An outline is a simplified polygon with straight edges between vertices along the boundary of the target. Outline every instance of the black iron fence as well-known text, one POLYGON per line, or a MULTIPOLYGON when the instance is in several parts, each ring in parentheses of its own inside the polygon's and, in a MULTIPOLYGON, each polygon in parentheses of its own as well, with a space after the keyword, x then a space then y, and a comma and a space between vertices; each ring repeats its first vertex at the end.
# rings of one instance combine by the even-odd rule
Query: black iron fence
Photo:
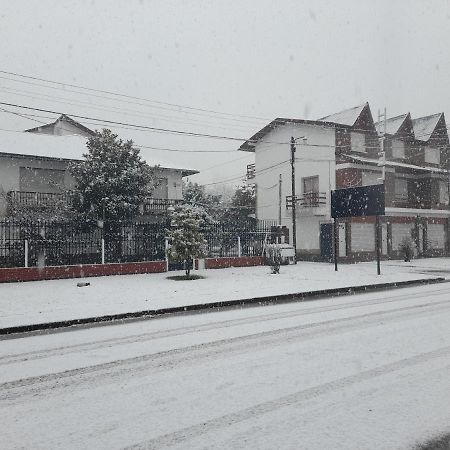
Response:
MULTIPOLYGON (((129 221, 117 222, 108 221, 103 224, 99 222, 66 222, 44 221, 0 220, 0 267, 21 267, 87 264, 131 262, 164 260, 166 256, 167 235, 168 223, 154 223, 129 221)), ((203 232, 207 242, 207 257, 262 256, 265 243, 273 242, 281 231, 271 221, 253 221, 238 223, 216 223, 203 228, 203 232)))

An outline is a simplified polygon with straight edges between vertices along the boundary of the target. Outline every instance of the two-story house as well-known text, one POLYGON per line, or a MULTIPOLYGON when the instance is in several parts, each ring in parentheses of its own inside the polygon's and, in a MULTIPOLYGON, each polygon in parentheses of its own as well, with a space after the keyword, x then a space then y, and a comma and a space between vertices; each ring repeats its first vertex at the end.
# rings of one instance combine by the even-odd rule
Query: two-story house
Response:
MULTIPOLYGON (((23 211, 33 211, 44 216, 50 215, 54 207, 67 199, 67 194, 74 186, 74 180, 68 170, 69 163, 82 160, 82 156, 86 151, 86 139, 95 133, 67 116, 62 116, 53 123, 22 132, 0 132, 0 217, 23 217, 23 211)), ((146 161, 151 165, 158 165, 156 172, 159 183, 152 195, 141 207, 141 219, 154 220, 166 215, 168 207, 182 201, 182 178, 199 172, 192 170, 159 166, 157 161, 146 161)))
MULTIPOLYGON (((276 119, 242 145, 239 150, 255 152, 255 178, 249 181, 257 184, 257 217, 267 219, 278 220, 281 225, 289 226, 292 234, 292 213, 288 197, 291 193, 290 138, 295 138, 295 183, 297 198, 297 251, 299 259, 321 258, 321 227, 330 222, 330 193, 332 189, 385 183, 386 216, 382 218, 382 252, 385 257, 398 258, 400 244, 404 238, 410 238, 415 244, 419 255, 427 256, 448 254, 448 219, 450 215, 448 198, 449 186, 448 153, 449 143, 444 114, 438 114, 413 120, 409 113, 375 124, 368 103, 313 121, 293 119, 276 119), (384 149, 385 158, 380 157, 381 145, 384 149)), ((339 226, 339 257, 347 259, 368 259, 375 256, 375 217, 341 219, 339 226)))

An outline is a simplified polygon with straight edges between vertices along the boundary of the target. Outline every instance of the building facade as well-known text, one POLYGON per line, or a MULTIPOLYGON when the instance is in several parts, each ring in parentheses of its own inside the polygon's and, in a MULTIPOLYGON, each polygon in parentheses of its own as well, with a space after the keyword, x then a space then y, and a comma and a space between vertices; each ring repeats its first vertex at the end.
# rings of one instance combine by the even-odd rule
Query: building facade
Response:
MULTIPOLYGON (((243 144, 239 150, 255 152, 254 178, 249 181, 257 185, 257 218, 276 220, 292 230, 292 211, 290 201, 292 177, 290 139, 295 138, 295 169, 297 252, 299 259, 326 259, 327 255, 323 248, 327 245, 325 231, 331 222, 331 190, 384 183, 386 215, 381 218, 382 240, 382 254, 384 258, 399 258, 401 243, 406 239, 410 240, 418 256, 448 255, 449 197, 449 142, 444 114, 438 114, 412 120, 409 113, 378 123, 374 122, 368 103, 357 107, 313 121, 292 119, 276 119, 243 144)), ((339 219, 339 257, 344 260, 363 260, 375 257, 375 217, 339 219)))
MULTIPOLYGON (((26 217, 27 211, 36 216, 50 217, 55 209, 69 201, 70 192, 75 186, 75 182, 68 169, 70 163, 82 161, 86 148, 86 139, 94 133, 66 116, 61 116, 56 122, 23 132, 2 132, 0 136, 0 218, 11 217, 26 217)), ((150 198, 146 199, 140 210, 141 219, 150 220, 157 220, 167 214, 167 208, 182 201, 182 178, 199 172, 193 170, 165 167, 158 165, 155 170, 158 185, 150 198)))

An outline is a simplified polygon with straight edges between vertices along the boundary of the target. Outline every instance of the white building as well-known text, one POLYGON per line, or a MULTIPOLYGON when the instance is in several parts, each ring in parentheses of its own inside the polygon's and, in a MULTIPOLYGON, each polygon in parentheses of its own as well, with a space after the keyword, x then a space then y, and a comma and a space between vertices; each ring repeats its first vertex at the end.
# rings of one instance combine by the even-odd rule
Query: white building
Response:
MULTIPOLYGON (((0 131, 0 217, 5 217, 12 214, 15 206, 22 206, 36 210, 44 210, 52 207, 57 199, 63 197, 64 193, 74 188, 75 182, 68 170, 68 165, 72 162, 82 160, 87 150, 86 145, 86 139, 94 133, 82 125, 65 116, 61 116, 56 122, 23 132, 0 131)), ((167 213, 167 207, 182 200, 182 178, 199 172, 194 170, 165 167, 155 160, 147 160, 148 165, 157 166, 156 173, 159 183, 153 194, 142 207, 142 215, 150 217, 167 213)))

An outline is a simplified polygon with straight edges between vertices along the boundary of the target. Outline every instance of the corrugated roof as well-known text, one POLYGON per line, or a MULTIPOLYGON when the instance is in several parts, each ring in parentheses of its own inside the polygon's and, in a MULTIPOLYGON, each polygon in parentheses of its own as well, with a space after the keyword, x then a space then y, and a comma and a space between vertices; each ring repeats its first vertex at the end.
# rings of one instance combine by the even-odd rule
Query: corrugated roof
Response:
POLYGON ((425 142, 429 140, 438 123, 438 122, 442 115, 442 113, 439 113, 431 115, 415 119, 412 120, 414 133, 417 140, 420 140, 425 142))
POLYGON ((329 115, 322 118, 318 119, 320 121, 331 122, 342 125, 353 126, 363 110, 366 107, 367 103, 364 104, 329 115))

